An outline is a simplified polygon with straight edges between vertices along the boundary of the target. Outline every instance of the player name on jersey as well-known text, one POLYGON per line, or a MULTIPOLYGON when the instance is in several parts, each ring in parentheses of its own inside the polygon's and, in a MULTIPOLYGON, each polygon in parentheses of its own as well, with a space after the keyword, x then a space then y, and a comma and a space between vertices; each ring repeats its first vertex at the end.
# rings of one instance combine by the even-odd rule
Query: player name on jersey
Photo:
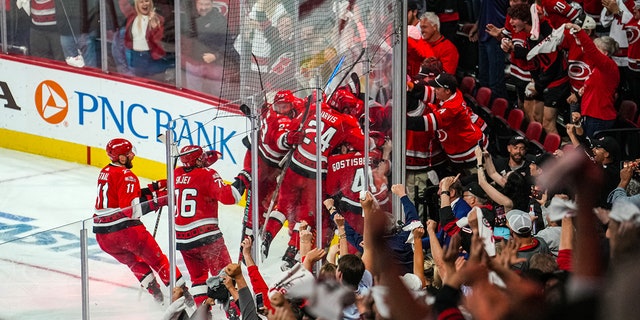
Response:
POLYGON ((344 159, 336 162, 332 164, 332 170, 335 171, 349 167, 357 166, 358 167, 363 167, 364 165, 364 157, 357 157, 359 158, 354 158, 344 159))
POLYGON ((186 176, 182 175, 177 177, 176 178, 175 183, 178 184, 188 184, 190 182, 191 178, 190 176, 186 176))

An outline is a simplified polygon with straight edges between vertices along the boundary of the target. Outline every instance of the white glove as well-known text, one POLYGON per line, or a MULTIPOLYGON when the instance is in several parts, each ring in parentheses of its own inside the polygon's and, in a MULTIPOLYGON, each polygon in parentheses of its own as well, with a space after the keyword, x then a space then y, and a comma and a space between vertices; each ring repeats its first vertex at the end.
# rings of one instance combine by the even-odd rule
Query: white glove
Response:
POLYGON ((512 42, 511 39, 507 38, 503 38, 501 41, 501 49, 506 52, 510 52, 513 48, 512 42))
POLYGON ((408 27, 407 33, 409 37, 414 39, 418 40, 422 39, 422 36, 420 28, 418 26, 410 25, 408 27))
POLYGON ((30 14, 30 0, 17 0, 16 5, 18 9, 23 9, 29 16, 30 14))
POLYGON ((186 305, 185 304, 185 298, 186 297, 182 296, 181 297, 177 299, 173 302, 168 307, 163 315, 162 320, 171 320, 178 319, 181 314, 185 309, 186 305))
POLYGON ((530 82, 525 88, 525 94, 527 97, 531 97, 535 95, 536 93, 535 86, 534 82, 530 82))
POLYGON ((415 220, 413 221, 412 221, 401 229, 404 231, 410 231, 408 238, 405 242, 405 243, 409 244, 413 244, 414 242, 414 236, 412 232, 415 229, 420 227, 424 227, 421 221, 415 220))

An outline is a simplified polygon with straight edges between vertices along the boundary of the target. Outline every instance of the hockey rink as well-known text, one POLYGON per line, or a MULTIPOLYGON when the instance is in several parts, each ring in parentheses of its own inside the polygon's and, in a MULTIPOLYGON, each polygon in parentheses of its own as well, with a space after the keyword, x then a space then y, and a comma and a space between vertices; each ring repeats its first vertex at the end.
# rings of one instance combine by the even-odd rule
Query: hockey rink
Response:
MULTIPOLYGON (((160 319, 165 307, 158 306, 146 291, 141 290, 137 281, 128 269, 100 250, 91 231, 91 218, 95 195, 96 181, 100 168, 0 148, 0 280, 0 320, 45 319, 82 319, 82 300, 80 242, 80 230, 86 228, 89 239, 89 312, 92 319, 160 319)), ((232 259, 238 258, 243 210, 240 206, 220 205, 220 225, 232 259)), ((286 230, 282 230, 274 239, 269 258, 259 267, 268 283, 280 275, 280 258, 286 247, 286 230)), ((166 254, 168 245, 168 220, 165 208, 160 220, 156 238, 166 254)), ((142 218, 148 230, 152 232, 156 223, 157 213, 149 213, 142 218)), ((181 257, 178 253, 175 259, 181 271, 188 276, 181 257)), ((142 187, 150 181, 140 177, 142 187)), ((167 297, 169 291, 163 287, 167 297)))

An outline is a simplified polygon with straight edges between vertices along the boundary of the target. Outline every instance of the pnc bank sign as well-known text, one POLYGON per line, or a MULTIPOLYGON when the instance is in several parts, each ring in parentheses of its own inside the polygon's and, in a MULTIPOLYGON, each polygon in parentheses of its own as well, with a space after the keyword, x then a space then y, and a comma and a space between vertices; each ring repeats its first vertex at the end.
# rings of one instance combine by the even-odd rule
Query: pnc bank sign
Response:
MULTIPOLYGON (((158 142, 156 137, 167 130, 171 130, 179 145, 192 144, 209 147, 220 152, 234 163, 237 163, 228 145, 236 134, 235 130, 216 125, 212 119, 185 117, 173 114, 166 110, 135 101, 128 101, 123 98, 128 95, 124 94, 119 97, 108 97, 91 92, 75 91, 69 94, 61 85, 52 80, 45 80, 37 85, 33 94, 36 111, 42 120, 52 125, 76 123, 80 126, 90 125, 96 130, 110 131, 115 130, 121 134, 130 134, 141 140, 150 140, 158 142), (72 119, 77 113, 77 119, 72 119)), ((7 83, 0 81, 0 105, 4 102, 4 107, 25 112, 28 108, 18 106, 7 83)))

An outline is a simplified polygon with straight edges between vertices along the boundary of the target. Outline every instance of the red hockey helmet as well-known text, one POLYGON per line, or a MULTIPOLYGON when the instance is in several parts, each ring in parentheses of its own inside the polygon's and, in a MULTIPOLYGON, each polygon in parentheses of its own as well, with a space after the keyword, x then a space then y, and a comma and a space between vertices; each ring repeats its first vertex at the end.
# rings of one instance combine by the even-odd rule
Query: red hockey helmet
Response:
POLYGON ((180 160, 185 167, 195 167, 197 164, 197 160, 201 160, 202 162, 204 153, 201 147, 196 145, 188 145, 183 147, 180 151, 180 160))
POLYGON ((112 162, 117 162, 120 155, 128 155, 131 151, 135 156, 135 150, 131 142, 125 139, 121 138, 116 138, 111 140, 107 143, 106 150, 107 154, 112 162))
POLYGON ((274 101, 272 105, 273 110, 280 114, 289 114, 294 107, 297 99, 290 90, 282 90, 277 92, 274 98, 274 101))
POLYGON ((348 114, 358 118, 362 115, 364 109, 364 105, 363 101, 354 95, 346 85, 341 87, 337 88, 333 95, 332 95, 328 104, 335 110, 344 114, 348 114))

